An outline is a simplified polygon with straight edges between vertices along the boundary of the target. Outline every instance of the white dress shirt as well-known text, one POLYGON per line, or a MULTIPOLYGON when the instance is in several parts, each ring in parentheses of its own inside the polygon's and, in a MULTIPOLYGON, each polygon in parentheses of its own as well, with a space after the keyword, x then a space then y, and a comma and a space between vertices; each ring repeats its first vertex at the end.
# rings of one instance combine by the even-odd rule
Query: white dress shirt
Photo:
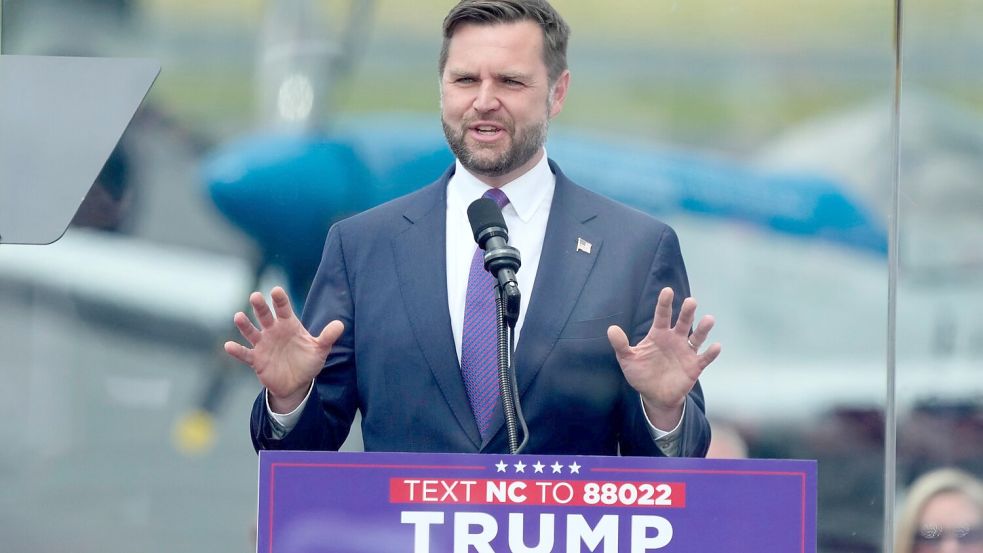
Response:
MULTIPOLYGON (((540 162, 529 171, 501 188, 511 202, 501 210, 509 233, 509 244, 520 251, 521 265, 516 275, 521 297, 519 316, 515 328, 515 335, 518 342, 535 280, 540 259, 555 186, 555 178, 544 155, 540 162)), ((477 247, 467 215, 468 206, 483 195, 490 187, 468 172, 458 160, 455 172, 447 185, 446 228, 446 255, 448 306, 457 354, 460 362, 466 294, 472 258, 477 247)))

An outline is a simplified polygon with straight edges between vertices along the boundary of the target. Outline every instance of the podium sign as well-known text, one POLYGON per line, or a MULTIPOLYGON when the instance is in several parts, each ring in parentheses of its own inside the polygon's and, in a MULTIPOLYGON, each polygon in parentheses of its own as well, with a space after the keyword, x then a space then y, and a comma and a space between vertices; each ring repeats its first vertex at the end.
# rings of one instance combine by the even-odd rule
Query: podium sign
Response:
POLYGON ((816 553, 816 461, 764 460, 725 460, 525 455, 281 452, 260 452, 258 553, 403 553, 456 553, 643 552, 816 553))

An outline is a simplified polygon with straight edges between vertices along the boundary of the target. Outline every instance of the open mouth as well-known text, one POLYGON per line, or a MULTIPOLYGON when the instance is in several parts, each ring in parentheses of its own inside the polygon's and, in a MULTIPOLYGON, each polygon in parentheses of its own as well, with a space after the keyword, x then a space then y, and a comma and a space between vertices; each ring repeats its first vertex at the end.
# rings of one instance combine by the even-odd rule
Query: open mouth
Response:
POLYGON ((497 127, 491 126, 479 126, 473 127, 479 134, 486 135, 492 135, 497 133, 501 131, 501 129, 497 127))
POLYGON ((506 134, 506 129, 500 125, 492 123, 481 122, 476 124, 469 125, 468 129, 473 137, 479 140, 493 141, 498 139, 506 134))

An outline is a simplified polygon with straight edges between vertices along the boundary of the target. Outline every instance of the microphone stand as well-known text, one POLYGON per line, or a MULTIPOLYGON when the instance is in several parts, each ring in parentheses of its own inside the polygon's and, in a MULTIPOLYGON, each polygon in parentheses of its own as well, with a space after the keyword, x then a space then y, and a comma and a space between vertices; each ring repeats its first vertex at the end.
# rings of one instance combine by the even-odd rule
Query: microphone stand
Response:
POLYGON ((497 350, 499 383, 510 453, 519 454, 528 442, 529 431, 521 409, 514 363, 515 337, 514 330, 518 317, 521 293, 513 281, 504 285, 496 284, 496 311, 498 346, 497 350), (518 440, 521 425, 522 441, 518 440))

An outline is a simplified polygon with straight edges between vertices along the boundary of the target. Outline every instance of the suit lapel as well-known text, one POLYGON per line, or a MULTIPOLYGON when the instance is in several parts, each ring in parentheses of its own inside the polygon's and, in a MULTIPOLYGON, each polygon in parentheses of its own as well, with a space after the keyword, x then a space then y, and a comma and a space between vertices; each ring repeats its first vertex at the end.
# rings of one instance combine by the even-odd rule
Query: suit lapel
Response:
MULTIPOLYGON (((602 236, 590 230, 586 223, 596 216, 596 211, 581 195, 581 189, 567 179, 551 160, 550 166, 556 176, 556 184, 535 284, 524 321, 514 360, 520 396, 524 394, 538 374, 556 343, 582 291, 602 246, 602 236), (578 238, 590 243, 590 253, 577 250, 578 238)), ((500 404, 493 415, 492 425, 496 434, 504 425, 504 414, 500 404)), ((518 278, 523 278, 519 269, 518 278)))
POLYGON ((477 448, 482 443, 467 396, 461 375, 449 316, 446 281, 446 186, 453 169, 433 184, 403 213, 408 227, 393 238, 392 244, 396 263, 396 274, 411 325, 418 344, 443 395, 462 429, 477 448))

